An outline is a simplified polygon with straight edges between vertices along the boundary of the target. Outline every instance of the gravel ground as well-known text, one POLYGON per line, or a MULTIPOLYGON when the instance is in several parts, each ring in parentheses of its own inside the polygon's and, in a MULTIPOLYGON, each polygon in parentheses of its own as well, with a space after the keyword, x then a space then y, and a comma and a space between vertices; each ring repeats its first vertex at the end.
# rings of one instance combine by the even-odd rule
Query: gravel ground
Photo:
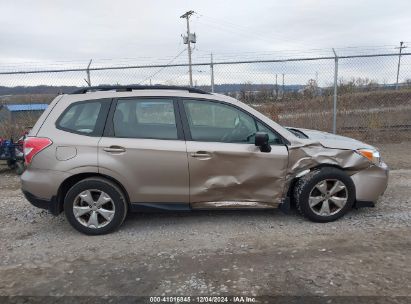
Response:
POLYGON ((411 142, 402 145, 380 146, 384 156, 391 168, 389 187, 377 207, 354 210, 342 219, 333 223, 321 224, 312 223, 295 214, 285 215, 278 211, 195 212, 187 213, 131 214, 118 232, 109 235, 92 237, 81 235, 70 227, 64 216, 54 217, 41 210, 32 207, 23 197, 19 189, 18 177, 4 169, 0 176, 0 295, 90 295, 250 295, 347 296, 351 295, 372 296, 411 296, 411 160, 408 154, 411 147, 411 142))

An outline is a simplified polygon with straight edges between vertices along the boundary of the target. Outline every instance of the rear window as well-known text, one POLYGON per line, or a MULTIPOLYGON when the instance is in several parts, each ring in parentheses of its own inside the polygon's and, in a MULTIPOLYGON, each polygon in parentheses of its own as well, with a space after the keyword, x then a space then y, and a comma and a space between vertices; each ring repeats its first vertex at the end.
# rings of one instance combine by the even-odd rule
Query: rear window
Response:
POLYGON ((101 135, 104 124, 104 113, 107 114, 108 107, 108 103, 99 99, 98 101, 91 101, 75 103, 68 107, 60 117, 57 122, 57 127, 65 131, 92 136, 101 135))

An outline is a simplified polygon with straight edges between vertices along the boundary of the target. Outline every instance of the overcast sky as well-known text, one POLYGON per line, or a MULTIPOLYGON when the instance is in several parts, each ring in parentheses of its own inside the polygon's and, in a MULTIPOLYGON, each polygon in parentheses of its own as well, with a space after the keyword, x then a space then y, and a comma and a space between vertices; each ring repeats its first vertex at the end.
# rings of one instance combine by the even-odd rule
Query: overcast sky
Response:
MULTIPOLYGON (((222 1, 154 0, 150 1, 94 0, 0 0, 0 71, 39 70, 57 68, 85 68, 89 60, 94 59, 91 67, 180 63, 187 63, 187 54, 181 36, 186 30, 185 20, 179 17, 186 11, 193 10, 197 13, 190 18, 191 30, 198 35, 193 54, 193 63, 209 63, 211 51, 216 61, 313 57, 323 55, 332 56, 332 47, 340 54, 399 52, 395 48, 402 40, 411 46, 411 0, 405 0, 286 0, 222 1)), ((286 74, 286 83, 306 83, 310 79, 316 79, 320 85, 327 85, 333 81, 334 61, 330 60, 240 65, 215 65, 215 83, 275 83, 276 75, 286 74)), ((188 67, 92 71, 92 84, 127 83, 188 84, 188 67)), ((366 77, 381 83, 394 83, 396 74, 398 56, 340 61, 339 79, 366 77)), ((0 85, 9 86, 43 84, 64 85, 84 85, 85 72, 69 73, 13 75, 0 75, 0 85)), ((208 65, 193 68, 194 83, 209 84, 211 72, 208 65)), ((411 56, 403 56, 400 81, 411 77, 411 56)))
POLYGON ((217 54, 223 53, 266 52, 282 50, 298 50, 302 53, 308 49, 329 49, 333 47, 396 45, 402 40, 411 42, 411 1, 407 0, 382 1, 374 0, 298 0, 276 1, 270 0, 238 1, 208 1, 168 0, 150 1, 94 0, 80 1, 76 0, 64 1, 0 0, 0 63, 28 61, 80 60, 110 58, 114 59, 142 57, 170 58, 179 53, 184 47, 180 36, 185 30, 185 20, 179 18, 181 14, 188 10, 193 10, 198 13, 192 17, 192 29, 197 33, 196 56, 213 52, 217 54))

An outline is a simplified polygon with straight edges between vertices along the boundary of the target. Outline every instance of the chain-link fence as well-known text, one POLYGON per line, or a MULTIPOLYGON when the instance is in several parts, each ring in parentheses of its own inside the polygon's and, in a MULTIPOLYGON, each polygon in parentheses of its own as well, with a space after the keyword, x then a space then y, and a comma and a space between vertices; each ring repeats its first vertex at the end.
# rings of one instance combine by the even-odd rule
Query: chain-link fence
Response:
MULTIPOLYGON (((411 53, 388 53, 384 54, 339 55, 335 54, 329 56, 306 58, 295 58, 238 60, 222 59, 195 61, 192 68, 194 85, 203 89, 232 96, 255 107, 283 125, 317 129, 349 136, 371 142, 411 140, 411 53)), ((187 63, 175 63, 150 65, 110 64, 94 62, 87 69, 88 63, 81 67, 51 67, 43 68, 26 66, 9 68, 3 67, 0 73, 0 98, 3 103, 11 102, 18 103, 50 101, 56 94, 69 92, 78 87, 84 87, 89 81, 92 85, 115 84, 174 85, 187 86, 189 79, 187 63)))

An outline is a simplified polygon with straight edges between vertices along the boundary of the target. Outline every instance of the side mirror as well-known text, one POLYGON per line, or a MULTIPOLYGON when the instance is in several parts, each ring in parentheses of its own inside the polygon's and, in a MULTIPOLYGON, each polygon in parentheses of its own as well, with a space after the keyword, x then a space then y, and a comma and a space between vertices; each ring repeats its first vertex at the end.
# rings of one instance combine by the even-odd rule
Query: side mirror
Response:
POLYGON ((263 152, 267 152, 265 153, 271 152, 271 147, 269 144, 269 136, 267 133, 263 132, 257 132, 255 135, 255 146, 256 146, 260 147, 260 151, 263 152))

